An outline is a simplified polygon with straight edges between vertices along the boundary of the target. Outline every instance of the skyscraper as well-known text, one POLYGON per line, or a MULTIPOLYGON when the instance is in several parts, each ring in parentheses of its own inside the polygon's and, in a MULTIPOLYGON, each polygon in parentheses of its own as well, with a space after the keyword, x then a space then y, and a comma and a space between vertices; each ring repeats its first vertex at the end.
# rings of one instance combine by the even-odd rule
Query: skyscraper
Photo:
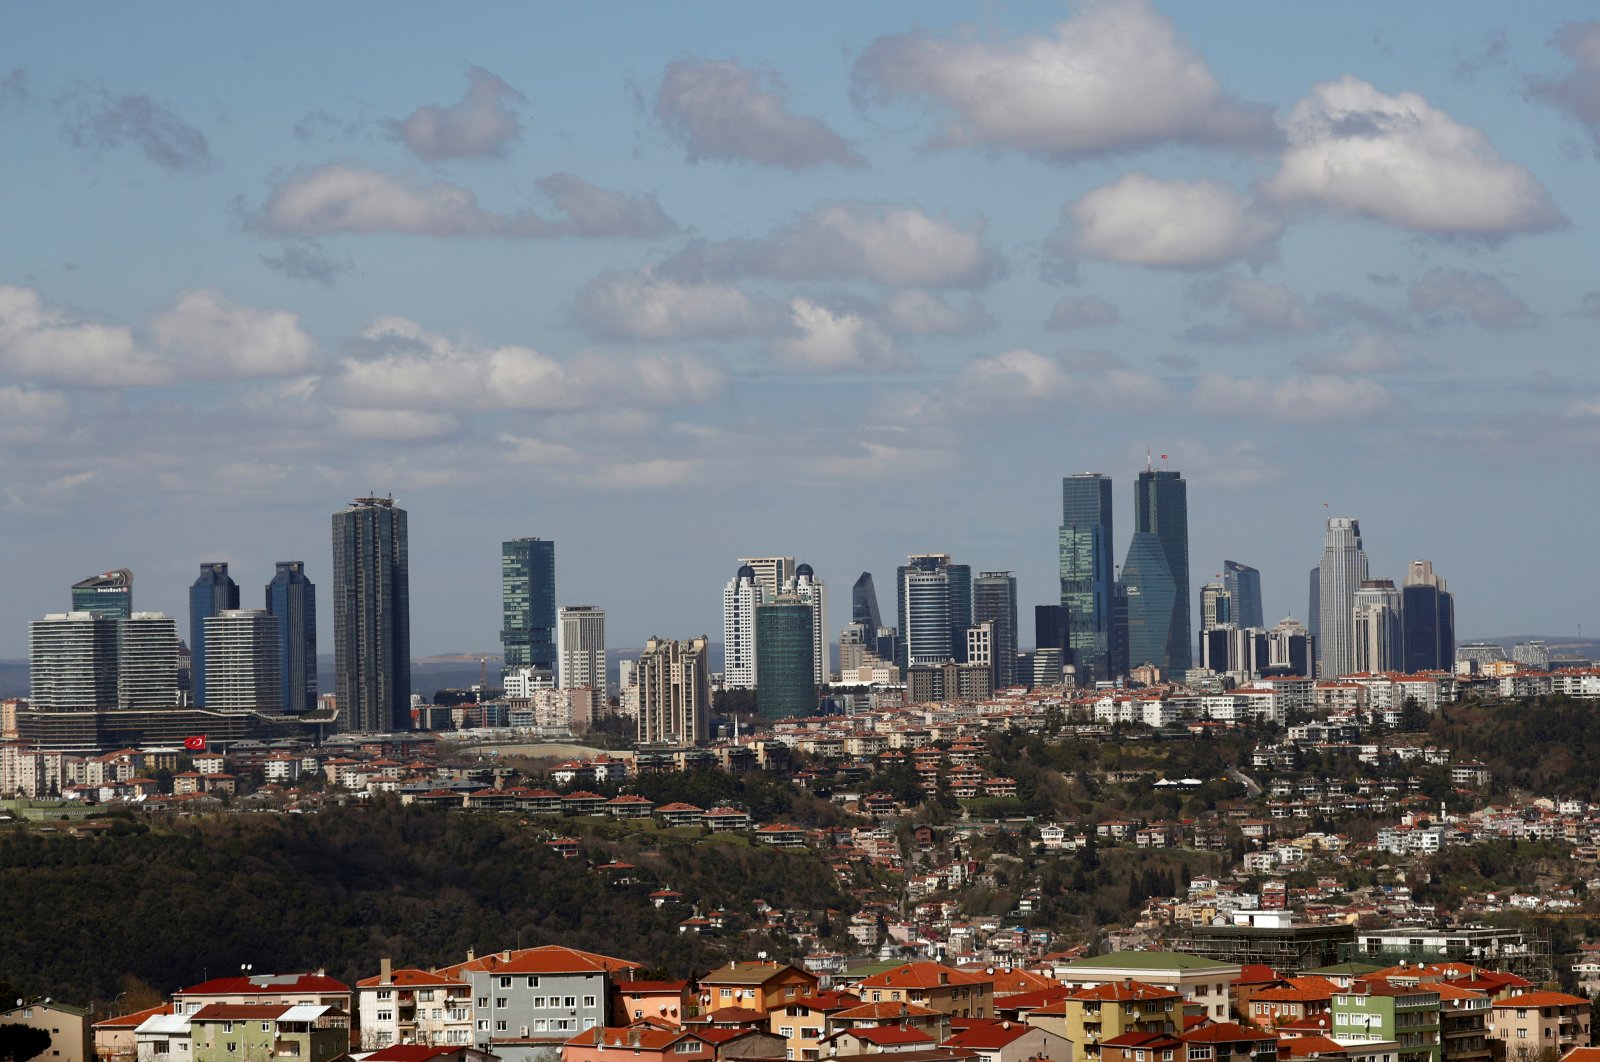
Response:
POLYGON ((897 598, 899 621, 901 667, 941 663, 964 660, 966 632, 972 621, 972 579, 970 565, 952 563, 948 554, 922 554, 908 556, 908 563, 897 568, 897 598))
POLYGON ((283 686, 281 672, 282 650, 279 640, 280 625, 276 617, 263 610, 234 608, 206 618, 205 626, 207 707, 222 710, 250 710, 266 713, 277 713, 283 710, 283 686))
POLYGON ((768 720, 813 714, 816 707, 816 691, 814 649, 814 609, 809 602, 794 594, 781 594, 772 601, 758 605, 755 610, 755 645, 757 657, 757 710, 761 718, 768 720))
POLYGON ((703 636, 688 641, 673 641, 650 637, 633 675, 639 698, 637 739, 644 744, 691 745, 705 742, 709 736, 710 695, 707 639, 703 636))
POLYGON ((1364 580, 1353 596, 1352 633, 1353 657, 1352 666, 1355 671, 1376 674, 1391 671, 1402 666, 1404 649, 1401 613, 1401 594, 1390 579, 1364 580))
POLYGON ((1129 664, 1154 663, 1169 675, 1180 676, 1192 665, 1194 638, 1191 616, 1188 540, 1187 484, 1178 471, 1148 468, 1138 474, 1135 486, 1135 541, 1141 535, 1153 535, 1165 563, 1165 572, 1154 562, 1149 543, 1139 545, 1139 583, 1132 581, 1128 570, 1136 558, 1132 543, 1122 578, 1129 591, 1129 664), (1135 631, 1142 629, 1143 646, 1151 658, 1143 659, 1134 650, 1135 631), (1131 593, 1137 584, 1140 593, 1131 593))
POLYGON ((133 614, 120 625, 117 708, 125 710, 161 709, 177 705, 178 681, 178 640, 176 622, 162 612, 140 612, 133 614))
POLYGON ((993 630, 992 659, 992 685, 995 690, 1017 685, 1018 620, 1017 587, 1015 575, 1008 571, 990 571, 980 573, 973 581, 973 625, 991 623, 993 630))
POLYGON ((239 588, 228 574, 228 564, 224 562, 201 563, 200 573, 190 590, 190 642, 193 703, 202 706, 209 706, 207 699, 205 656, 205 619, 226 610, 238 609, 240 604, 239 588))
POLYGON ((1355 659, 1353 625, 1355 592, 1368 577, 1367 558, 1364 552, 1358 519, 1345 517, 1328 517, 1324 548, 1318 569, 1317 602, 1320 614, 1316 634, 1319 655, 1318 672, 1322 678, 1336 678, 1353 672, 1355 659))
POLYGON ((755 608, 768 598, 752 564, 741 562, 734 577, 725 585, 723 593, 723 689, 754 689, 757 685, 757 660, 755 652, 755 608))
POLYGON ((1313 567, 1309 573, 1308 609, 1307 614, 1306 628, 1309 636, 1315 640, 1320 630, 1320 567, 1313 567))
POLYGON ((297 714, 316 709, 318 696, 315 585, 305 576, 303 561, 276 562, 275 576, 265 587, 265 608, 278 624, 281 653, 279 668, 281 677, 283 711, 297 714))
POLYGON ((341 724, 347 730, 378 732, 409 729, 411 685, 409 623, 409 578, 406 511, 394 505, 392 498, 362 497, 332 517, 334 638, 336 673, 335 691, 341 724))
POLYGON ((1060 603, 1066 611, 1073 662, 1078 670, 1078 681, 1085 684, 1111 677, 1115 634, 1113 619, 1114 575, 1112 553, 1112 480, 1099 473, 1078 473, 1063 479, 1063 517, 1059 532, 1060 603))
POLYGON ((131 590, 134 574, 126 568, 109 571, 83 579, 73 584, 71 591, 71 610, 92 613, 117 619, 125 620, 132 616, 131 590))
POLYGON ((118 704, 118 620, 88 612, 76 612, 49 614, 30 623, 30 708, 47 711, 89 711, 112 708, 118 704))
POLYGON ((1310 678, 1315 678, 1316 653, 1315 640, 1310 635, 1306 627, 1292 618, 1285 618, 1270 631, 1269 638, 1269 653, 1270 667, 1282 674, 1310 678))
POLYGON ((604 610, 590 605, 563 606, 558 612, 558 637, 560 686, 567 689, 587 687, 595 689, 603 702, 607 692, 607 666, 604 610))
POLYGON ((1035 649, 1059 649, 1065 654, 1070 648, 1069 623, 1066 607, 1059 605, 1036 605, 1034 609, 1035 641, 1035 649))
POLYGON ((811 607, 813 629, 812 634, 813 683, 819 687, 828 681, 831 676, 826 623, 826 611, 827 589, 823 581, 817 578, 811 565, 803 563, 796 566, 794 578, 785 585, 784 592, 795 596, 811 607))
POLYGON ((503 542, 501 561, 502 591, 502 634, 505 668, 534 667, 556 674, 556 644, 555 543, 531 536, 503 542))
POLYGON ((1448 592, 1446 581, 1434 573, 1430 560, 1412 561, 1402 587, 1402 614, 1404 633, 1404 670, 1410 674, 1430 670, 1453 670, 1455 645, 1453 595, 1448 592))
POLYGON ((874 581, 871 573, 863 571, 852 587, 852 609, 851 622, 862 624, 869 637, 873 636, 882 623, 874 581))
POLYGON ((774 599, 795 576, 795 561, 793 557, 783 557, 775 556, 739 558, 739 563, 751 567, 767 601, 774 599))
POLYGON ((1201 628, 1202 632, 1218 626, 1235 622, 1233 611, 1233 598, 1224 583, 1208 583, 1201 586, 1200 595, 1201 628))
POLYGON ((1245 628, 1265 628, 1261 593, 1260 572, 1253 567, 1231 560, 1224 560, 1223 585, 1229 596, 1231 604, 1232 621, 1245 628))

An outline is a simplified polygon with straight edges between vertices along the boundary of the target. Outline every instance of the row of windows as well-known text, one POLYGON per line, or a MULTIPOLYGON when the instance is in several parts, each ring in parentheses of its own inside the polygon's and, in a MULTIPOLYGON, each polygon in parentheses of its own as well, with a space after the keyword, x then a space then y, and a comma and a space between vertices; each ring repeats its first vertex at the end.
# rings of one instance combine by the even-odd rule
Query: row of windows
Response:
MULTIPOLYGON (((535 1019, 530 1026, 519 1027, 525 1029, 531 1028, 534 1032, 563 1031, 572 1031, 581 1027, 576 1019, 535 1019)), ((509 1032, 509 1022, 505 1018, 493 1021, 493 1032, 509 1032)), ((490 1020, 481 1018, 477 1023, 477 1030, 483 1032, 490 1031, 490 1020)), ((590 1029, 596 1026, 596 1019, 587 1018, 582 1020, 581 1029, 590 1029)))

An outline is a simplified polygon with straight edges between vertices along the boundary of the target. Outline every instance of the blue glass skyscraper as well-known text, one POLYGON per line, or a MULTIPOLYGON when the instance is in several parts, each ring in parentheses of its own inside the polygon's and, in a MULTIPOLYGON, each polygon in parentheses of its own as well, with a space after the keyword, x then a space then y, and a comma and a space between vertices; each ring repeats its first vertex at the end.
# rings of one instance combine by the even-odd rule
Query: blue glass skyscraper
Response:
POLYGON ((409 626, 408 516, 391 498, 360 497, 332 517, 334 638, 336 679, 335 696, 341 724, 345 729, 371 733, 410 729, 411 672, 409 626))
POLYGON ((503 620, 501 637, 506 667, 532 666, 555 673, 557 662, 556 634, 557 612, 555 585, 555 545, 553 541, 527 537, 504 542, 502 546, 502 608, 503 620))
POLYGON ((1172 677, 1182 676, 1192 665, 1194 640, 1191 620, 1186 483, 1179 472, 1149 468, 1140 473, 1135 485, 1135 533, 1122 578, 1129 589, 1128 604, 1129 645, 1128 660, 1130 667, 1150 662, 1172 677), (1153 560, 1152 549, 1159 549, 1165 570, 1153 560), (1130 567, 1140 580, 1136 584, 1130 577, 1130 567))
POLYGON ((1066 610, 1067 633, 1080 684, 1113 677, 1112 662, 1117 657, 1113 616, 1114 577, 1112 553, 1112 480, 1100 473, 1079 473, 1063 479, 1063 517, 1059 532, 1060 605, 1066 610))
POLYGON ((191 587, 189 597, 191 632, 189 644, 191 664, 191 686, 194 704, 202 706, 206 705, 205 674, 205 620, 226 610, 237 610, 240 606, 239 588, 229 575, 227 562, 209 562, 201 564, 199 575, 191 587))
POLYGON ((278 623, 281 658, 280 667, 284 711, 291 713, 303 713, 316 709, 318 695, 315 585, 305 576, 303 561, 277 562, 274 578, 265 588, 265 609, 278 623))
POLYGON ((1232 621, 1241 628, 1265 628, 1261 591, 1260 572, 1253 567, 1231 560, 1224 560, 1223 584, 1229 596, 1232 621))

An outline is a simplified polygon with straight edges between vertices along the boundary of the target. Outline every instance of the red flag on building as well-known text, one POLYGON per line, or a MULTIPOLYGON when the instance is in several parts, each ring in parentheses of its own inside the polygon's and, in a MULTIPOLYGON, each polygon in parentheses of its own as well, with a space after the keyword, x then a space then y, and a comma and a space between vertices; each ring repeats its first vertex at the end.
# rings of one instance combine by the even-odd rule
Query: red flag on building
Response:
POLYGON ((206 747, 206 735, 202 734, 188 737, 184 740, 184 746, 186 750, 195 751, 204 751, 206 747))

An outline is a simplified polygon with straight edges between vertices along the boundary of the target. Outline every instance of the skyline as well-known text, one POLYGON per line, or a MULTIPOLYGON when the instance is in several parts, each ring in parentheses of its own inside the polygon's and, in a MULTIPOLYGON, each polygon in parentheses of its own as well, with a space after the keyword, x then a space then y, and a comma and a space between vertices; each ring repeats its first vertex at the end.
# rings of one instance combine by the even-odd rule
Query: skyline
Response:
POLYGON ((1600 73, 1592 8, 1569 2, 1516 13, 1485 3, 1429 8, 1021 4, 748 10, 724 4, 699 20, 640 6, 622 36, 601 12, 489 5, 470 23, 417 7, 381 25, 354 8, 320 12, 317 35, 266 14, 179 4, 154 12, 24 9, 0 45, 0 141, 9 159, 0 295, 0 658, 25 657, 28 620, 66 609, 71 582, 125 566, 137 574, 135 607, 187 620, 184 594, 199 563, 224 562, 252 600, 280 560, 305 560, 311 581, 332 587, 325 519, 346 498, 391 493, 410 513, 416 655, 496 647, 500 541, 532 534, 561 543, 558 603, 604 607, 615 645, 717 634, 720 590, 743 556, 790 555, 810 562, 836 595, 864 569, 881 585, 909 553, 944 552, 975 570, 1016 571, 1020 609, 1057 600, 1056 482, 1082 469, 1112 476, 1119 563, 1134 523, 1128 486, 1152 448, 1190 483, 1190 611, 1226 556, 1261 569, 1266 622, 1304 613, 1326 509, 1361 520, 1373 575, 1400 581, 1417 558, 1449 577, 1461 636, 1576 633, 1599 594, 1581 542, 1600 505, 1570 471, 1600 439, 1594 186, 1600 130, 1583 92, 1600 73), (1041 93, 1027 75, 1065 69, 1078 81, 1041 93), (965 88, 995 75, 1009 108, 965 88), (1574 573, 1551 587, 1528 579, 1535 564, 1574 573), (1319 184, 1319 165, 1341 167, 1348 181, 1319 184))

